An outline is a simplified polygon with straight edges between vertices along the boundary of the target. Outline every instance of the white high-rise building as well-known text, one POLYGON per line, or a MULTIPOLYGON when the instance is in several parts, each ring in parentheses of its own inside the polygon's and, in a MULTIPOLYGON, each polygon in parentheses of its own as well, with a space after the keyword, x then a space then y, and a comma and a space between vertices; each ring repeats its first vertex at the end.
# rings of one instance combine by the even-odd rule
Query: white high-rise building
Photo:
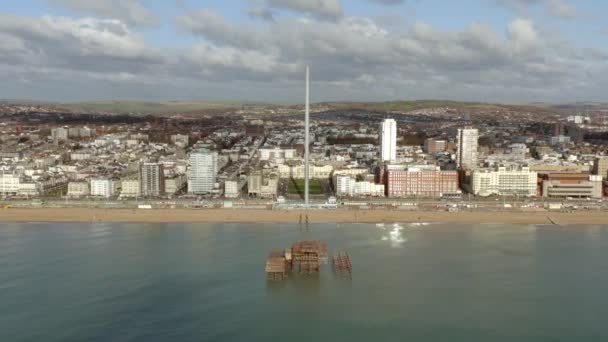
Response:
POLYGON ((477 168, 478 158, 478 143, 479 133, 478 129, 468 128, 463 129, 458 129, 457 144, 458 142, 457 151, 457 167, 461 169, 474 170, 477 168))
POLYGON ((200 149, 193 151, 190 155, 190 175, 188 185, 188 192, 192 194, 208 194, 214 189, 214 185, 216 181, 216 177, 218 170, 218 156, 217 152, 213 152, 206 149, 200 149))
POLYGON ((381 146, 380 157, 382 162, 389 161, 395 161, 397 154, 397 122, 393 119, 385 119, 382 123, 380 129, 380 140, 381 146))

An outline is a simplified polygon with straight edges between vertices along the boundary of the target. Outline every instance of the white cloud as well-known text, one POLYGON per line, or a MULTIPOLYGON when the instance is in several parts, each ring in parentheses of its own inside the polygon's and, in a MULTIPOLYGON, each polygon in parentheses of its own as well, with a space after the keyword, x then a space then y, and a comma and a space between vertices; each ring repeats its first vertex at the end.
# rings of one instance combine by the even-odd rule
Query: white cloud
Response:
POLYGON ((327 18, 336 18, 342 16, 343 12, 342 7, 339 0, 266 0, 267 7, 278 9, 285 9, 297 12, 307 13, 327 18))
MULTIPOLYGON (((251 100, 291 100, 300 98, 303 65, 313 66, 315 100, 415 98, 440 98, 496 101, 560 99, 599 93, 595 86, 606 71, 606 54, 602 49, 583 50, 563 40, 550 40, 546 34, 541 34, 531 19, 515 19, 506 26, 504 35, 483 24, 474 23, 459 31, 443 31, 423 22, 417 22, 402 30, 387 30, 370 18, 348 16, 327 20, 277 18, 273 21, 246 25, 233 23, 217 13, 205 10, 186 14, 174 19, 183 34, 191 33, 198 42, 182 48, 162 48, 149 45, 139 33, 117 19, 45 17, 40 18, 0 15, 0 68, 5 80, 28 80, 30 92, 59 96, 125 96, 157 99, 169 96, 203 98, 244 98, 251 100)), ((5 94, 28 90, 5 82, 0 82, 0 90, 5 94)))
POLYGON ((159 24, 159 19, 149 10, 144 6, 140 0, 47 0, 52 4, 64 7, 68 10, 78 13, 88 15, 93 15, 102 18, 117 19, 127 24, 132 25, 150 26, 159 24))

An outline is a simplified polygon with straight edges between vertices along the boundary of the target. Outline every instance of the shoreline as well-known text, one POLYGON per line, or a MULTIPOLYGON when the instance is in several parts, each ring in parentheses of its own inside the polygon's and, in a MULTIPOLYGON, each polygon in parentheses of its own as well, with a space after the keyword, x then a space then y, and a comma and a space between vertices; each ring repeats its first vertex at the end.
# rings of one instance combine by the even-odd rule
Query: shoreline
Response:
POLYGON ((19 208, 9 209, 0 209, 0 223, 210 223, 238 223, 299 224, 301 215, 303 224, 308 214, 308 223, 370 223, 414 223, 418 222, 437 223, 500 224, 536 224, 557 225, 586 224, 593 225, 608 224, 608 211, 593 211, 565 213, 557 212, 461 212, 454 213, 446 212, 380 210, 272 210, 242 209, 154 209, 150 210, 140 209, 38 208, 27 209, 19 208))

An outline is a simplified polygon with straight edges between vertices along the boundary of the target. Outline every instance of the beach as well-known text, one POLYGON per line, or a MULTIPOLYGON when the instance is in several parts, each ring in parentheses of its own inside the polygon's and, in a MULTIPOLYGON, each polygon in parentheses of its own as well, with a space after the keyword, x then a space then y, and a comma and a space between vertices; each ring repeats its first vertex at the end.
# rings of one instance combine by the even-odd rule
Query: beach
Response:
POLYGON ((77 208, 10 208, 0 210, 0 222, 9 223, 30 222, 84 223, 97 222, 120 223, 295 223, 303 222, 316 223, 405 223, 418 222, 439 223, 444 222, 478 224, 555 224, 559 225, 582 224, 608 224, 608 211, 550 212, 445 212, 389 210, 293 210, 222 209, 99 209, 77 208))

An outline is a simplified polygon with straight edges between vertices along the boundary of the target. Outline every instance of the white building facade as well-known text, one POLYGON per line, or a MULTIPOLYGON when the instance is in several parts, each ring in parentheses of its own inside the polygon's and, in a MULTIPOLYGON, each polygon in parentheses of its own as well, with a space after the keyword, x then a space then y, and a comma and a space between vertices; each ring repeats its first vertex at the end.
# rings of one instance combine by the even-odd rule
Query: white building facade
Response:
POLYGON ((205 149, 194 150, 190 155, 190 174, 188 184, 188 192, 192 194, 207 194, 212 192, 215 183, 218 170, 218 156, 217 152, 213 152, 205 149))
POLYGON ((379 137, 380 139, 380 160, 383 162, 395 161, 397 158, 397 122, 393 119, 385 119, 382 123, 380 127, 379 137))
POLYGON ((458 168, 468 170, 474 170, 477 168, 478 158, 478 145, 479 133, 478 129, 468 128, 463 129, 458 129, 457 142, 457 153, 456 158, 458 168))
POLYGON ((478 170, 473 173, 472 184, 473 193, 477 196, 506 195, 512 195, 528 197, 536 196, 537 192, 538 174, 526 167, 516 170, 510 170, 504 167, 500 167, 496 170, 490 171, 478 170))
POLYGON ((116 183, 112 179, 102 178, 95 179, 91 179, 90 184, 90 188, 91 196, 96 196, 108 198, 113 196, 116 191, 116 183))

